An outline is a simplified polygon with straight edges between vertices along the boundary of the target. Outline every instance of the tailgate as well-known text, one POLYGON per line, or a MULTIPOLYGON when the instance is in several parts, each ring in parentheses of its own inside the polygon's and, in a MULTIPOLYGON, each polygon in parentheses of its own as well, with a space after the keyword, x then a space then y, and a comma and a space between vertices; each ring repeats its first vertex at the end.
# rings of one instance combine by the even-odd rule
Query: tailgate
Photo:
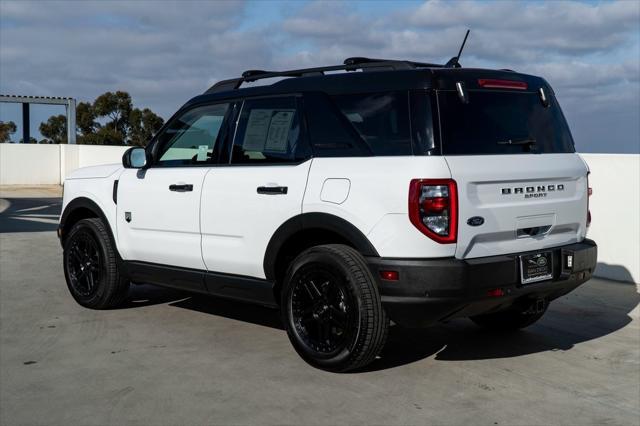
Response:
POLYGON ((581 241, 586 234, 587 194, 587 167, 576 153, 563 154, 514 155, 450 156, 445 157, 458 187, 460 227, 459 225, 456 258, 472 258, 542 249, 581 241), (485 220, 470 220, 479 216, 485 220))

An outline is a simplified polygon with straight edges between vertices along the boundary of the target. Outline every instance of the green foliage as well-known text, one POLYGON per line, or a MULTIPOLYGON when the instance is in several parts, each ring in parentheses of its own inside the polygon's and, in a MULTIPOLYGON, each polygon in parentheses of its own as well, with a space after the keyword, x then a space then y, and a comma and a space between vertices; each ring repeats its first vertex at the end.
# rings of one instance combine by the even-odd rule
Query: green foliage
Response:
POLYGON ((11 138, 10 139, 11 134, 15 133, 17 128, 15 123, 11 121, 5 122, 0 121, 0 143, 3 143, 10 142, 11 138))
MULTIPOLYGON (((76 117, 77 143, 81 144, 104 145, 122 145, 127 144, 132 145, 145 146, 164 123, 163 119, 147 108, 141 110, 132 106, 132 99, 127 92, 117 91, 105 93, 96 98, 93 103, 83 102, 79 103, 76 108, 76 117)), ((41 132, 49 141, 62 140, 57 132, 60 129, 51 127, 51 120, 56 117, 50 117, 46 123, 42 123, 40 128, 41 132), (43 127, 52 134, 58 135, 57 139, 42 132, 43 127)), ((64 132, 64 142, 54 142, 57 143, 66 143, 66 122, 64 132)), ((54 123, 58 124, 57 118, 54 123)))
POLYGON ((80 102, 76 108, 76 126, 78 131, 84 135, 88 135, 94 133, 98 127, 98 123, 96 121, 96 115, 93 107, 91 103, 85 102, 80 102))
MULTIPOLYGON (((30 137, 28 142, 26 143, 33 144, 37 144, 38 142, 34 137, 30 137)), ((19 143, 24 143, 24 139, 22 138, 20 138, 19 143)))
POLYGON ((40 133, 51 143, 60 144, 66 144, 67 142, 66 115, 59 114, 61 115, 51 116, 47 121, 40 124, 39 129, 40 133))
POLYGON ((149 142, 154 134, 162 127, 164 120, 149 109, 145 108, 142 110, 135 108, 131 113, 129 119, 130 128, 129 135, 129 142, 131 145, 144 146, 149 142))
POLYGON ((101 95, 94 101, 93 110, 96 116, 101 117, 106 117, 110 120, 107 126, 122 134, 123 138, 126 138, 129 118, 132 108, 132 100, 128 93, 121 91, 114 92, 107 92, 101 95))

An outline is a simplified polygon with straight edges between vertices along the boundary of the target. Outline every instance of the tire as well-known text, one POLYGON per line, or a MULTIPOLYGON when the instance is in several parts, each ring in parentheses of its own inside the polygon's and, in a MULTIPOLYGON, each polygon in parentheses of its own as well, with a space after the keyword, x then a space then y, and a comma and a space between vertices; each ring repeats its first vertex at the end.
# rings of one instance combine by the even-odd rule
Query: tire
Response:
POLYGON ((323 245, 310 248, 299 255, 290 265, 285 278, 281 295, 281 309, 288 336, 297 353, 309 364, 324 370, 336 372, 345 372, 363 367, 372 362, 384 346, 388 334, 389 321, 382 306, 376 283, 363 258, 356 250, 344 245, 323 245))
POLYGON ((525 328, 535 323, 545 314, 548 307, 548 302, 544 300, 542 309, 533 309, 534 303, 525 307, 521 307, 511 308, 507 310, 489 314, 475 316, 470 318, 473 322, 482 327, 495 330, 506 331, 513 331, 525 328))
POLYGON ((72 228, 64 243, 63 261, 65 277, 69 291, 78 304, 91 309, 108 309, 117 307, 125 301, 128 295, 129 281, 121 276, 119 272, 115 247, 109 232, 103 221, 97 218, 79 220, 72 228))

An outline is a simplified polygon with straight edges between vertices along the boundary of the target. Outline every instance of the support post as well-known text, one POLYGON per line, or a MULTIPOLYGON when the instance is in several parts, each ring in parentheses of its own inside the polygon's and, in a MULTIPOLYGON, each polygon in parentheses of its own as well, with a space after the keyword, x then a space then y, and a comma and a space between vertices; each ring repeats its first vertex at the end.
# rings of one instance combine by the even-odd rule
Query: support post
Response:
POLYGON ((76 99, 69 99, 67 106, 67 144, 76 144, 76 99))
POLYGON ((22 114, 23 136, 23 143, 30 143, 30 112, 29 103, 24 102, 26 103, 22 103, 22 114))

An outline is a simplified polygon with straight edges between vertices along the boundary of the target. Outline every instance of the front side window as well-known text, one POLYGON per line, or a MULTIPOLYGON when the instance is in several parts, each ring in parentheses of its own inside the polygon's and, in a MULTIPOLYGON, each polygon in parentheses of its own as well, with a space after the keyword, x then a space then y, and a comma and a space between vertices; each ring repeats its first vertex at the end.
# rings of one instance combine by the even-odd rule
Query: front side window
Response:
POLYGON ((232 151, 231 164, 249 164, 297 162, 304 159, 308 156, 301 130, 301 123, 296 97, 288 97, 284 98, 271 98, 247 100, 242 107, 232 151))
POLYGON ((158 137, 159 148, 157 165, 164 166, 175 166, 204 164, 216 161, 216 147, 222 134, 222 126, 229 107, 228 103, 198 107, 190 110, 172 121, 158 137))

